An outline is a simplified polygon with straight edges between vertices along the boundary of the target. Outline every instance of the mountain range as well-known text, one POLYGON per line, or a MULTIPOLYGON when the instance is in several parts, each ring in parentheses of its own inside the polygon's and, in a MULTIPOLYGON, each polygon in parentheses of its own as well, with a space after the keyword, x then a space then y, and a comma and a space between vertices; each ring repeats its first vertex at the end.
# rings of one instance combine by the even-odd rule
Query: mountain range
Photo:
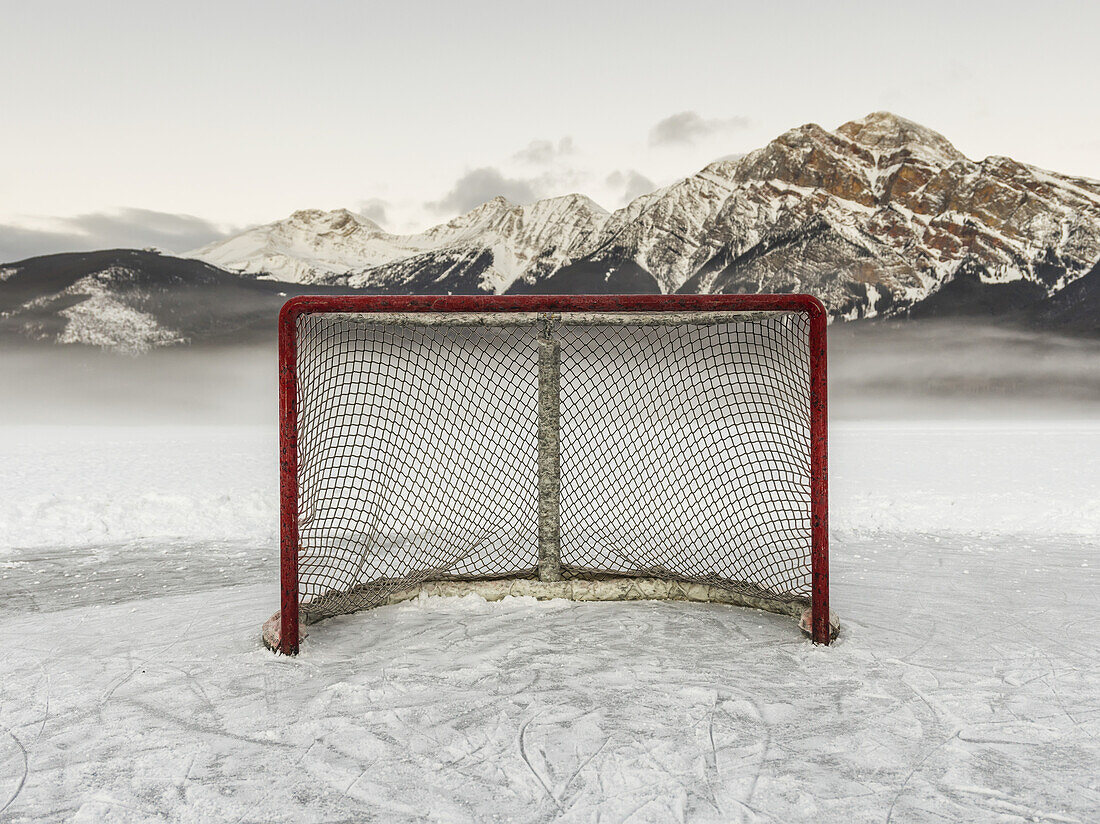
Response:
POLYGON ((710 164, 695 174, 610 212, 579 193, 517 205, 500 197, 420 234, 397 235, 355 212, 303 210, 288 218, 244 231, 177 258, 132 250, 45 256, 0 267, 0 335, 134 349, 258 333, 271 318, 266 312, 286 295, 307 292, 354 292, 416 294, 479 293, 699 293, 812 292, 824 301, 834 320, 955 315, 993 316, 1100 335, 1100 181, 1050 172, 1003 157, 969 160, 939 133, 890 113, 877 112, 829 131, 813 123, 790 130, 755 152, 710 164))

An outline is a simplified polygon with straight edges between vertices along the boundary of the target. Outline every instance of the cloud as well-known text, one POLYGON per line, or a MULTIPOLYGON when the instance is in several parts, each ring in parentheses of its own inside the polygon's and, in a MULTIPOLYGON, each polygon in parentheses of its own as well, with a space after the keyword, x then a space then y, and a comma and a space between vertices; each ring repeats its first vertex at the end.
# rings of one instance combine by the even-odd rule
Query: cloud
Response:
POLYGON ((128 208, 109 213, 89 213, 68 218, 54 218, 49 221, 53 228, 41 229, 12 225, 0 225, 0 261, 9 262, 44 254, 112 248, 143 248, 153 246, 171 252, 185 252, 226 236, 228 232, 203 219, 191 215, 168 213, 142 209, 128 208))
POLYGON ((514 160, 535 165, 548 165, 558 158, 563 156, 572 154, 576 151, 572 137, 567 136, 560 139, 556 144, 549 140, 534 140, 525 148, 516 153, 513 157, 514 160))
POLYGON ((9 225, 0 225, 0 262, 9 263, 40 255, 68 251, 86 251, 91 248, 86 237, 65 233, 44 231, 9 225))
POLYGON ((483 167, 469 172, 459 179, 450 191, 438 201, 427 203, 427 207, 433 211, 441 213, 452 212, 465 212, 490 200, 497 196, 502 196, 511 201, 518 203, 529 203, 537 198, 532 181, 505 177, 499 170, 491 167, 483 167))
POLYGON ((684 111, 670 116, 660 121, 650 130, 649 143, 654 146, 660 146, 692 143, 699 139, 719 132, 743 129, 749 127, 748 117, 738 116, 726 119, 706 119, 693 111, 684 111))
POLYGON ((386 224, 387 218, 387 212, 388 202, 379 198, 372 198, 360 202, 358 206, 358 213, 380 225, 386 224))
POLYGON ((657 187, 653 181, 636 170, 616 170, 606 177, 606 184, 616 189, 621 189, 624 202, 632 201, 637 197, 654 191, 657 187))

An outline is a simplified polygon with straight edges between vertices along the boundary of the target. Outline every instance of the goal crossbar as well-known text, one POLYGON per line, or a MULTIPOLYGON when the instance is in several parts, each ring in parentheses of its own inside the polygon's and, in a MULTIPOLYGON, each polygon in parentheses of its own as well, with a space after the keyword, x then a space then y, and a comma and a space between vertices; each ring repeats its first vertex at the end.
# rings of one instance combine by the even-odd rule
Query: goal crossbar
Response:
POLYGON ((727 323, 746 322, 775 315, 775 312, 738 311, 680 312, 675 311, 647 312, 606 312, 558 310, 538 311, 441 312, 370 312, 340 313, 350 322, 399 326, 477 327, 510 326, 527 326, 550 319, 576 326, 653 326, 692 325, 703 326, 727 323))

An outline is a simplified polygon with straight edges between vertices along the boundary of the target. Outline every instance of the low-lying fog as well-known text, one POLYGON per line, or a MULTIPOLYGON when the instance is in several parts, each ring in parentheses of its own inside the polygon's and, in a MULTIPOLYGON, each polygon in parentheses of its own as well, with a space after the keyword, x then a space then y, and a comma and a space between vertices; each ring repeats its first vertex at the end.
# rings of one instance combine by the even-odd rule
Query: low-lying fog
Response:
MULTIPOLYGON (((832 420, 976 418, 1100 418, 1100 340, 1074 338, 973 324, 938 322, 837 324, 830 328, 830 399, 832 420)), ((0 356, 0 380, 5 388, 0 424, 260 424, 276 422, 276 354, 274 340, 267 346, 174 348, 132 357, 77 347, 9 347, 0 356)))

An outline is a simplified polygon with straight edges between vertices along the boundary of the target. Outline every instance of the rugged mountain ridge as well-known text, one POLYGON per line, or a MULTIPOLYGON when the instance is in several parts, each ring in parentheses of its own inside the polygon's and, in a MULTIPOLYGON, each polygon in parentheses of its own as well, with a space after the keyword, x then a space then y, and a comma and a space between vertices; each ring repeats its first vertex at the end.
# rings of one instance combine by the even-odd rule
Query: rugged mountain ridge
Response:
POLYGON ((596 234, 608 218, 608 213, 584 195, 572 194, 518 206, 499 196, 450 221, 414 235, 387 234, 374 221, 343 209, 327 212, 316 210, 298 211, 285 220, 257 227, 190 253, 194 257, 232 271, 260 275, 291 282, 349 286, 413 294, 434 292, 433 284, 458 292, 503 292, 518 278, 538 279, 554 272, 566 261, 590 247, 596 234))
POLYGON ((797 127, 744 157, 719 161, 673 185, 641 197, 610 215, 587 197, 571 195, 522 206, 497 198, 451 221, 416 235, 393 235, 351 212, 304 212, 195 251, 194 256, 230 270, 292 281, 403 293, 630 292, 693 292, 716 293, 809 291, 821 297, 837 318, 906 314, 956 278, 975 279, 1008 309, 1021 288, 996 289, 1021 280, 1036 298, 1049 297, 1089 271, 1100 259, 1100 181, 1055 174, 1002 157, 971 161, 940 134, 896 115, 879 111, 829 131, 813 123, 797 127))
POLYGON ((751 291, 764 284, 773 290, 805 290, 820 295, 839 316, 858 317, 907 311, 959 276, 975 276, 987 286, 1026 280, 1050 296, 1091 269, 1100 257, 1100 182, 1049 173, 999 156, 977 163, 966 158, 939 134, 892 115, 876 114, 828 132, 812 125, 793 130, 737 164, 738 196, 726 202, 711 235, 728 237, 726 244, 700 265, 684 288, 688 291, 721 292, 751 291), (761 211, 770 209, 770 219, 760 220, 761 211))
POLYGON ((1100 182, 1047 172, 1003 157, 969 160, 938 133, 888 113, 876 113, 829 131, 812 124, 793 129, 748 155, 711 164, 698 173, 609 213, 581 194, 517 205, 498 197, 459 217, 415 235, 391 235, 371 220, 345 210, 296 212, 288 219, 248 230, 180 258, 135 249, 50 255, 0 266, 0 340, 83 344, 130 352, 187 342, 237 342, 270 337, 278 307, 291 294, 344 292, 387 293, 812 292, 825 302, 835 320, 881 317, 983 316, 1100 337, 1100 182))

